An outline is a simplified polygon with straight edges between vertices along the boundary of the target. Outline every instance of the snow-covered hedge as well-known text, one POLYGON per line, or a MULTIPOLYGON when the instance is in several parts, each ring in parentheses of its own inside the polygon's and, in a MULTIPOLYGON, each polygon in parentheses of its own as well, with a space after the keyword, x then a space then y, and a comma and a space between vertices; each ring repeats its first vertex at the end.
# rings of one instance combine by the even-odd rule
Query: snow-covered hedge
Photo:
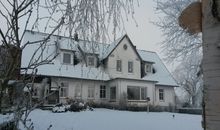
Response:
POLYGON ((90 107, 87 105, 85 103, 76 101, 77 102, 74 102, 70 104, 66 105, 61 103, 61 104, 54 105, 56 106, 52 108, 52 112, 57 113, 59 113, 69 111, 77 112, 87 110, 93 111, 94 109, 91 107, 90 107))

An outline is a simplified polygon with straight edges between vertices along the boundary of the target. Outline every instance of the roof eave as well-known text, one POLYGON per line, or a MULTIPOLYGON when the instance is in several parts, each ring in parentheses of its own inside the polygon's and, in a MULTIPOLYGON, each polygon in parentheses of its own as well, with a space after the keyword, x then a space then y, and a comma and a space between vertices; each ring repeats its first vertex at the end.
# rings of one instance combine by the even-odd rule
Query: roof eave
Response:
POLYGON ((161 84, 157 84, 154 86, 159 86, 172 87, 180 87, 177 85, 167 85, 161 84))

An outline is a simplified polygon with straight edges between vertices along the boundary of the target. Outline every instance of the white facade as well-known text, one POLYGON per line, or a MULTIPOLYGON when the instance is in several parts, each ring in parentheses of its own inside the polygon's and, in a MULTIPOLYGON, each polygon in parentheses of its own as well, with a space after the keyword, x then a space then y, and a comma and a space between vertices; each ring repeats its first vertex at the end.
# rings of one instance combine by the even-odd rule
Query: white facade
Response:
POLYGON ((126 78, 137 79, 141 79, 141 61, 140 59, 135 52, 133 48, 131 43, 129 41, 127 37, 125 37, 120 43, 113 51, 109 56, 107 62, 107 70, 111 78, 126 78), (122 61, 122 68, 121 72, 119 71, 117 71, 116 64, 117 59, 122 61), (129 73, 128 70, 128 61, 133 62, 133 72, 129 73), (127 49, 123 49, 125 48, 122 46, 127 46, 127 49))
POLYGON ((156 97, 155 101, 155 105, 158 106, 174 106, 175 104, 174 105, 175 101, 175 93, 173 87, 167 86, 156 86, 155 89, 156 94, 155 97, 156 97), (164 92, 164 99, 162 100, 160 100, 159 95, 159 89, 163 90, 164 92))
MULTIPOLYGON (((53 61, 53 64, 38 66, 38 76, 44 78, 50 78, 50 86, 51 90, 59 91, 59 98, 58 102, 66 103, 69 99, 76 100, 82 100, 86 102, 113 104, 119 105, 123 102, 128 105, 143 106, 149 104, 153 106, 175 106, 175 98, 174 87, 178 86, 156 53, 142 50, 137 50, 127 35, 126 35, 111 44, 106 44, 92 43, 81 41, 77 42, 69 38, 63 37, 52 36, 48 44, 45 48, 50 51, 45 52, 44 57, 53 54, 59 54, 53 61), (95 44, 97 48, 93 48, 91 54, 91 44, 95 44), (81 46, 81 50, 77 50, 77 46, 81 46), (145 101, 150 98, 149 102, 145 101)), ((39 43, 25 48, 22 54, 22 67, 26 67, 29 62, 31 54, 39 43)), ((25 35, 25 41, 23 42, 31 41, 45 37, 48 34, 27 31, 25 35)), ((31 71, 27 72, 31 74, 31 71)))

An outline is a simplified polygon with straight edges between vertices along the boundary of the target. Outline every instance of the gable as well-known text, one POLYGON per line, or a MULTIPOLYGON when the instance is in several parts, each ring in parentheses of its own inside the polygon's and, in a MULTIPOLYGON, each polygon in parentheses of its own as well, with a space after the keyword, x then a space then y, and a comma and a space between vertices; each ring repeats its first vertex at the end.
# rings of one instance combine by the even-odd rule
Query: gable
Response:
POLYGON ((122 37, 118 39, 114 42, 110 44, 108 51, 104 57, 102 58, 104 59, 108 58, 113 52, 116 53, 117 53, 116 50, 117 52, 119 47, 120 49, 118 50, 121 50, 123 52, 128 50, 128 51, 132 52, 137 56, 140 61, 141 61, 141 58, 139 54, 136 49, 136 45, 135 47, 132 42, 128 36, 127 34, 122 37), (126 46, 126 47, 124 46, 125 44, 126 46), (122 44, 124 45, 121 45, 122 44))

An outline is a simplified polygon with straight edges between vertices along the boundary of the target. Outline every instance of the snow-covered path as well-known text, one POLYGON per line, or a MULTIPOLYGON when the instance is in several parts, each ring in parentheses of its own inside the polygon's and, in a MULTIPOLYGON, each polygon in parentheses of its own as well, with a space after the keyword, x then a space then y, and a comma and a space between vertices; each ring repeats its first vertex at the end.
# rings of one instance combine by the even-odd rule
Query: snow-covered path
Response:
POLYGON ((158 113, 154 112, 150 113, 144 112, 136 112, 122 111, 103 109, 95 109, 95 111, 72 112, 60 113, 53 113, 49 111, 45 111, 38 109, 31 113, 30 117, 34 123, 35 130, 46 130, 51 124, 52 126, 51 130, 202 130, 201 123, 201 115, 177 114, 175 112, 175 118, 172 117, 173 113, 164 112, 158 113))

